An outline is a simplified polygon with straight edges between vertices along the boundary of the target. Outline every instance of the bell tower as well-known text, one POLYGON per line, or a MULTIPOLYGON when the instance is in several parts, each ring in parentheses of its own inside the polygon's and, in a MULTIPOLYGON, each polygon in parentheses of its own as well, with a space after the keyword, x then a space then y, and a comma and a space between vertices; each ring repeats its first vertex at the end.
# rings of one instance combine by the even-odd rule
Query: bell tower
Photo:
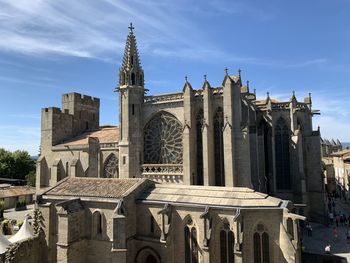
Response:
POLYGON ((140 62, 135 35, 134 35, 132 23, 130 23, 122 65, 119 71, 119 86, 116 90, 119 94, 119 101, 120 105, 119 112, 120 127, 119 132, 119 164, 120 178, 134 178, 141 177, 140 166, 142 163, 142 158, 141 160, 143 141, 142 132, 142 108, 145 90, 144 87, 144 74, 140 62))

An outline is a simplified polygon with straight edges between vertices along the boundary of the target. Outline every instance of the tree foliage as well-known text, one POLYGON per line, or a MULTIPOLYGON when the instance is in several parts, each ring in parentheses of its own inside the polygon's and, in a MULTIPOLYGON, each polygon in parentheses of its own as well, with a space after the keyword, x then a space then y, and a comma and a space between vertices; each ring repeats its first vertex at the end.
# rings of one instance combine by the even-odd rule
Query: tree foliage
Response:
POLYGON ((27 175, 35 174, 35 161, 31 159, 29 153, 26 151, 16 150, 18 151, 11 152, 4 149, 0 148, 0 178, 19 179, 26 179, 27 175))

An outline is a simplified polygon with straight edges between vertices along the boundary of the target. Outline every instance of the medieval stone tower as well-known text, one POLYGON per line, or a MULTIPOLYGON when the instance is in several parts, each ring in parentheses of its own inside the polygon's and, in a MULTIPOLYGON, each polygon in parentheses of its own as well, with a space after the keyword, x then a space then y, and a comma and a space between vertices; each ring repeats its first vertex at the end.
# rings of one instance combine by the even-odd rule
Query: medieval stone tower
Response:
POLYGON ((119 71, 119 86, 117 90, 119 93, 120 109, 119 118, 120 122, 119 143, 119 164, 120 178, 140 177, 140 170, 142 147, 143 142, 142 137, 142 125, 141 117, 144 95, 145 91, 144 86, 144 74, 140 63, 135 36, 134 37, 132 24, 130 24, 129 30, 129 34, 127 38, 124 56, 122 66, 119 71))

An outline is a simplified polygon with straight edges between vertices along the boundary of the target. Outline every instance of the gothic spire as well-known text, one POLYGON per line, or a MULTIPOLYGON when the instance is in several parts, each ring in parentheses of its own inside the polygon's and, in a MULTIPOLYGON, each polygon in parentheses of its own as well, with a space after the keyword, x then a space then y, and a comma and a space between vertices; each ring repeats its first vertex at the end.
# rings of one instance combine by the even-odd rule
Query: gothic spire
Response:
POLYGON ((134 34, 134 28, 131 22, 129 27, 129 33, 127 37, 124 54, 122 65, 119 75, 120 77, 119 84, 122 85, 143 86, 144 82, 143 77, 144 77, 143 72, 140 61, 138 52, 136 38, 134 34))

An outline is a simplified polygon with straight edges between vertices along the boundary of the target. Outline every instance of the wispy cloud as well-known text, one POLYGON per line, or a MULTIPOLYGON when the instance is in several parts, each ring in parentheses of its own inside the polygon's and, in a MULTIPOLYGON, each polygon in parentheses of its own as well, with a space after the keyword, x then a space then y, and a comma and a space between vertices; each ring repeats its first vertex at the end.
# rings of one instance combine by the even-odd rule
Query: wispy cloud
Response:
POLYGON ((325 63, 325 58, 313 58, 291 62, 268 58, 240 56, 218 48, 215 42, 208 40, 203 29, 190 18, 198 12, 210 12, 214 15, 225 15, 246 14, 252 19, 268 19, 271 15, 266 8, 261 8, 239 0, 231 1, 217 0, 202 4, 191 0, 187 1, 181 0, 175 2, 170 0, 158 1, 123 0, 78 1, 48 0, 34 0, 30 1, 22 0, 11 1, 7 0, 0 0, 0 51, 17 53, 37 56, 48 55, 44 58, 55 56, 68 56, 99 59, 110 62, 111 56, 120 55, 123 51, 128 22, 132 21, 136 24, 138 37, 142 39, 141 43, 142 51, 150 55, 188 60, 207 61, 218 61, 267 66, 302 67, 325 63), (196 34, 188 34, 188 32, 196 32, 196 34))

